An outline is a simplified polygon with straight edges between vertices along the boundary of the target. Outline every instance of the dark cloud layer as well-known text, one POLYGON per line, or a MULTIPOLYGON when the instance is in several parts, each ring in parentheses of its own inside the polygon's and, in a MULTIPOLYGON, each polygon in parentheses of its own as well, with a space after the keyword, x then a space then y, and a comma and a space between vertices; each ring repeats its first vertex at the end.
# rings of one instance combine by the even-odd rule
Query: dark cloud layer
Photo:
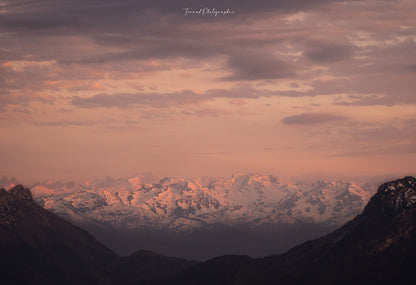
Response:
POLYGON ((284 61, 267 54, 258 54, 247 52, 243 53, 235 53, 230 55, 228 61, 228 66, 234 71, 234 75, 224 78, 227 80, 247 80, 270 79, 275 79, 284 78, 295 75, 294 68, 289 64, 284 61))
POLYGON ((300 94, 293 94, 290 92, 280 92, 263 89, 259 89, 247 84, 238 84, 229 89, 210 89, 204 92, 197 92, 190 90, 183 90, 178 92, 166 93, 160 93, 156 92, 150 93, 118 93, 108 94, 104 93, 98 94, 88 97, 72 96, 71 101, 71 105, 86 108, 129 108, 141 106, 157 107, 164 108, 183 105, 197 104, 214 100, 218 98, 235 99, 256 99, 261 97, 284 96, 292 97, 301 96, 312 96, 308 93, 297 92, 300 94))
POLYGON ((335 43, 324 41, 320 41, 314 40, 307 43, 307 47, 304 55, 309 59, 313 61, 325 63, 330 62, 335 62, 343 60, 350 58, 353 52, 354 47, 347 43, 335 43))
POLYGON ((72 96, 71 100, 71 105, 86 108, 128 108, 140 106, 158 107, 167 108, 167 107, 200 103, 213 100, 217 98, 249 98, 253 99, 261 97, 268 97, 273 95, 273 93, 269 91, 255 89, 249 85, 237 85, 230 89, 210 89, 203 93, 196 93, 195 91, 187 90, 183 90, 178 92, 168 93, 159 93, 155 92, 151 93, 125 93, 103 94, 99 94, 89 97, 72 96))
POLYGON ((72 97, 71 105, 86 108, 126 108, 140 105, 144 106, 163 107, 169 107, 181 104, 188 104, 200 102, 207 99, 200 96, 194 92, 185 90, 185 91, 167 94, 155 93, 135 93, 131 94, 127 93, 117 94, 98 94, 88 98, 82 98, 77 96, 72 97))
MULTIPOLYGON (((138 73, 172 70, 176 68, 187 69, 187 65, 202 66, 213 59, 224 58, 223 65, 215 67, 224 75, 217 76, 218 81, 250 81, 284 79, 288 78, 303 81, 311 88, 279 91, 255 90, 251 87, 247 90, 209 90, 203 99, 192 94, 182 101, 183 95, 143 94, 96 95, 87 99, 85 95, 74 97, 72 104, 78 106, 111 106, 120 107, 134 105, 168 106, 171 102, 199 102, 219 97, 240 98, 255 98, 271 96, 300 97, 322 95, 350 94, 356 96, 354 100, 334 102, 340 105, 391 105, 416 102, 414 80, 407 75, 414 76, 415 66, 411 60, 415 54, 415 41, 410 38, 393 43, 396 38, 412 35, 411 26, 396 32, 393 25, 385 30, 374 21, 360 19, 361 12, 370 14, 386 5, 373 2, 374 10, 364 5, 348 5, 350 1, 309 0, 257 1, 239 1, 235 0, 217 1, 167 1, 59 0, 41 0, 37 1, 2 1, 2 6, 7 12, 0 14, 0 40, 2 44, 0 62, 25 60, 54 62, 49 65, 27 66, 17 71, 10 68, 0 68, 0 89, 3 94, 8 94, 13 90, 28 91, 56 91, 70 84, 48 85, 46 81, 69 80, 79 80, 122 79, 138 73), (218 9, 229 8, 237 10, 234 16, 215 17, 183 16, 182 7, 198 8, 207 6, 218 9), (369 46, 361 47, 351 41, 361 26, 374 34, 369 46), (317 13, 318 17, 285 26, 285 17, 298 12, 317 13), (339 23, 336 18, 328 18, 326 23, 319 17, 344 12, 339 23), (264 25, 264 20, 280 21, 280 26, 264 25), (324 65, 325 71, 313 69, 313 65, 324 65), (163 64, 149 65, 150 60, 159 60, 163 64), (322 74, 332 79, 319 80, 322 74), (171 62, 182 62, 175 66, 171 62), (371 43, 378 40, 380 45, 371 43), (396 76, 399 71, 404 76, 396 76), (161 103, 167 98, 167 104, 161 103)), ((80 83, 65 89, 71 91, 82 91, 89 84, 80 83)), ((20 96, 26 105, 31 96, 20 96)), ((184 86, 178 89, 188 89, 184 86)))
MULTIPOLYGON (((84 63, 111 62, 123 60, 150 58, 185 57, 191 58, 204 57, 221 54, 230 55, 230 66, 235 63, 235 50, 247 51, 245 47, 232 44, 235 33, 235 28, 247 21, 253 21, 268 15, 312 9, 331 1, 325 0, 293 0, 275 1, 261 0, 256 2, 231 0, 221 1, 161 1, 136 1, 126 0, 122 1, 104 0, 99 1, 61 0, 42 0, 38 1, 7 1, 4 7, 8 12, 0 15, 0 32, 13 33, 12 37, 18 36, 22 41, 35 41, 41 37, 83 36, 91 39, 101 46, 114 47, 123 50, 87 55, 68 56, 62 53, 52 57, 57 60, 68 63, 84 63), (183 7, 208 7, 219 9, 227 8, 236 9, 235 16, 211 17, 205 17, 184 16, 182 11, 183 7), (228 21, 224 25, 221 21, 228 21)), ((8 50, 8 55, 5 59, 18 58, 19 55, 8 50)), ((253 77, 242 72, 243 77, 253 77)), ((33 56, 41 56, 42 50, 33 56)), ((43 57, 52 58, 47 53, 43 57)), ((245 65, 254 66, 250 62, 245 65)), ((252 45, 252 39, 248 38, 252 45)))
MULTIPOLYGON (((115 24, 132 20, 139 23, 144 23, 146 20, 151 22, 151 16, 159 15, 163 17, 177 16, 179 21, 188 21, 197 20, 208 21, 212 19, 212 16, 184 17, 183 8, 192 8, 196 10, 200 8, 231 9, 236 13, 232 15, 246 17, 258 13, 279 13, 313 9, 332 1, 326 0, 282 0, 278 1, 260 0, 255 2, 247 0, 224 0, 220 1, 214 0, 209 1, 199 0, 174 0, 170 1, 160 0, 121 0, 117 1, 111 0, 103 0, 99 1, 91 0, 48 0, 26 1, 10 1, 4 1, 6 4, 2 7, 15 15, 3 16, 0 22, 4 27, 30 30, 51 29, 63 27, 76 29, 83 26, 92 28, 94 24, 106 24, 107 27, 110 21, 115 24)), ((229 19, 223 15, 222 19, 229 19)), ((217 21, 221 18, 217 16, 217 21)))

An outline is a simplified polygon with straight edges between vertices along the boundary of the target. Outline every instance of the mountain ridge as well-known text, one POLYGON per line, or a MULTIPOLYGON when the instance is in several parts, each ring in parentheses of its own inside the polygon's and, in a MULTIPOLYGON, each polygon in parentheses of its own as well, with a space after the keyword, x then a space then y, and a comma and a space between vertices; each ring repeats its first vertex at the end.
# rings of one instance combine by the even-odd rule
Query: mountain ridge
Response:
POLYGON ((76 219, 90 219, 125 229, 138 229, 149 224, 147 221, 154 221, 153 224, 178 232, 189 232, 208 224, 219 223, 227 225, 245 224, 253 226, 270 223, 285 223, 304 222, 321 223, 337 226, 342 224, 360 212, 375 190, 369 189, 363 189, 351 182, 322 180, 309 184, 300 184, 294 185, 281 183, 276 176, 269 175, 247 174, 235 174, 230 178, 212 178, 204 184, 197 181, 183 179, 165 178, 156 183, 142 184, 139 188, 119 182, 119 188, 114 189, 112 180, 109 186, 102 182, 87 187, 80 185, 73 185, 72 189, 62 187, 48 188, 38 183, 32 190, 37 202, 44 207, 77 223, 76 219), (127 216, 125 220, 111 220, 112 212, 118 212, 118 217, 122 216, 124 211, 127 216))
POLYGON ((199 260, 205 260, 220 254, 245 254, 257 257, 269 254, 282 252, 299 243, 326 233, 345 223, 361 212, 374 190, 369 186, 361 187, 350 181, 336 181, 322 180, 311 183, 288 184, 281 182, 277 176, 245 173, 236 173, 228 178, 208 178, 192 180, 167 177, 158 180, 150 175, 114 179, 109 177, 99 180, 94 180, 79 184, 71 182, 62 183, 51 181, 35 184, 32 190, 36 202, 44 208, 53 212, 93 234, 96 238, 121 255, 128 255, 138 248, 145 248, 168 255, 199 260), (211 249, 204 246, 215 236, 218 241, 211 249), (189 244, 183 252, 175 249, 189 244), (173 246, 167 247, 167 242, 173 246))
POLYGON ((167 257, 144 250, 138 251, 127 258, 120 258, 85 232, 40 207, 33 201, 30 190, 18 185, 8 191, 0 189, 0 252, 2 256, 0 267, 0 280, 4 284, 26 283, 31 282, 47 284, 118 284, 122 283, 143 284, 181 284, 186 285, 201 284, 232 284, 236 285, 273 284, 289 285, 296 284, 405 284, 412 278, 416 262, 416 178, 408 177, 385 183, 381 185, 360 214, 338 229, 322 237, 301 244, 284 253, 255 259, 245 256, 219 256, 203 263, 191 262, 180 259, 167 257))

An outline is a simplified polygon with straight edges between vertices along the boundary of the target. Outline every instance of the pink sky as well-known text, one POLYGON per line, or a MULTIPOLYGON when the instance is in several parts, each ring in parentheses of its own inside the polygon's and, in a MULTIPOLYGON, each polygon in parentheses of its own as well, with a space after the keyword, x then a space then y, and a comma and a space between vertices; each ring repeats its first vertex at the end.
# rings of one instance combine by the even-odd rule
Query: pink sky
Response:
POLYGON ((63 0, 19 1, 0 0, 0 174, 31 180, 54 178, 83 178, 91 176, 124 176, 139 172, 152 172, 161 176, 191 177, 209 175, 228 176, 235 171, 269 173, 288 178, 301 175, 341 176, 414 175, 416 159, 416 1, 304 1, 247 1, 225 0, 218 7, 203 1, 67 1, 63 0), (222 16, 204 15, 184 15, 183 8, 198 8, 232 9, 234 14, 222 16))

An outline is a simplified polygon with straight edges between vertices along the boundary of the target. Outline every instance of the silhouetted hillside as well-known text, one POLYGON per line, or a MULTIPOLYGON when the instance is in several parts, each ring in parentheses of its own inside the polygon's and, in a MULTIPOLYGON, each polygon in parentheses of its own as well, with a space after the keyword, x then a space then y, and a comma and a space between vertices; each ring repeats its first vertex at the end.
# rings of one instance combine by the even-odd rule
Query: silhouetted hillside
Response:
POLYGON ((152 278, 166 278, 196 263, 194 262, 161 256, 154 253, 141 251, 129 257, 121 258, 96 240, 86 232, 42 208, 33 202, 30 190, 19 185, 8 191, 0 189, 0 284, 126 284, 152 278))
POLYGON ((179 258, 172 257, 168 257, 146 250, 140 250, 135 253, 127 257, 120 258, 115 269, 116 280, 116 284, 132 284, 139 281, 155 279, 159 278, 164 279, 169 278, 190 267, 198 264, 198 262, 190 261, 179 258))
POLYGON ((2 284, 6 284, 12 281, 27 284, 31 283, 42 284, 90 284, 94 283, 111 284, 111 266, 117 256, 98 242, 86 232, 38 206, 33 201, 30 191, 19 185, 8 191, 0 189, 0 238, 1 272, 0 279, 2 284))

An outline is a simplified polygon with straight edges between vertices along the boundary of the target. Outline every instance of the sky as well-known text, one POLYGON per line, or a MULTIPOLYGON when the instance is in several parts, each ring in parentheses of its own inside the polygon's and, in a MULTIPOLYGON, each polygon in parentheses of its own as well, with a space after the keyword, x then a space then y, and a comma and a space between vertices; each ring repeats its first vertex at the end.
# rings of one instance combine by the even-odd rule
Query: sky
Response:
POLYGON ((292 177, 306 175, 339 176, 414 175, 416 160, 416 0, 383 1, 267 0, 180 1, 102 0, 0 0, 0 174, 31 180, 64 178, 68 179, 110 175, 115 177, 150 171, 161 176, 187 177, 208 176, 228 176, 235 172, 271 173, 281 177, 292 177))

